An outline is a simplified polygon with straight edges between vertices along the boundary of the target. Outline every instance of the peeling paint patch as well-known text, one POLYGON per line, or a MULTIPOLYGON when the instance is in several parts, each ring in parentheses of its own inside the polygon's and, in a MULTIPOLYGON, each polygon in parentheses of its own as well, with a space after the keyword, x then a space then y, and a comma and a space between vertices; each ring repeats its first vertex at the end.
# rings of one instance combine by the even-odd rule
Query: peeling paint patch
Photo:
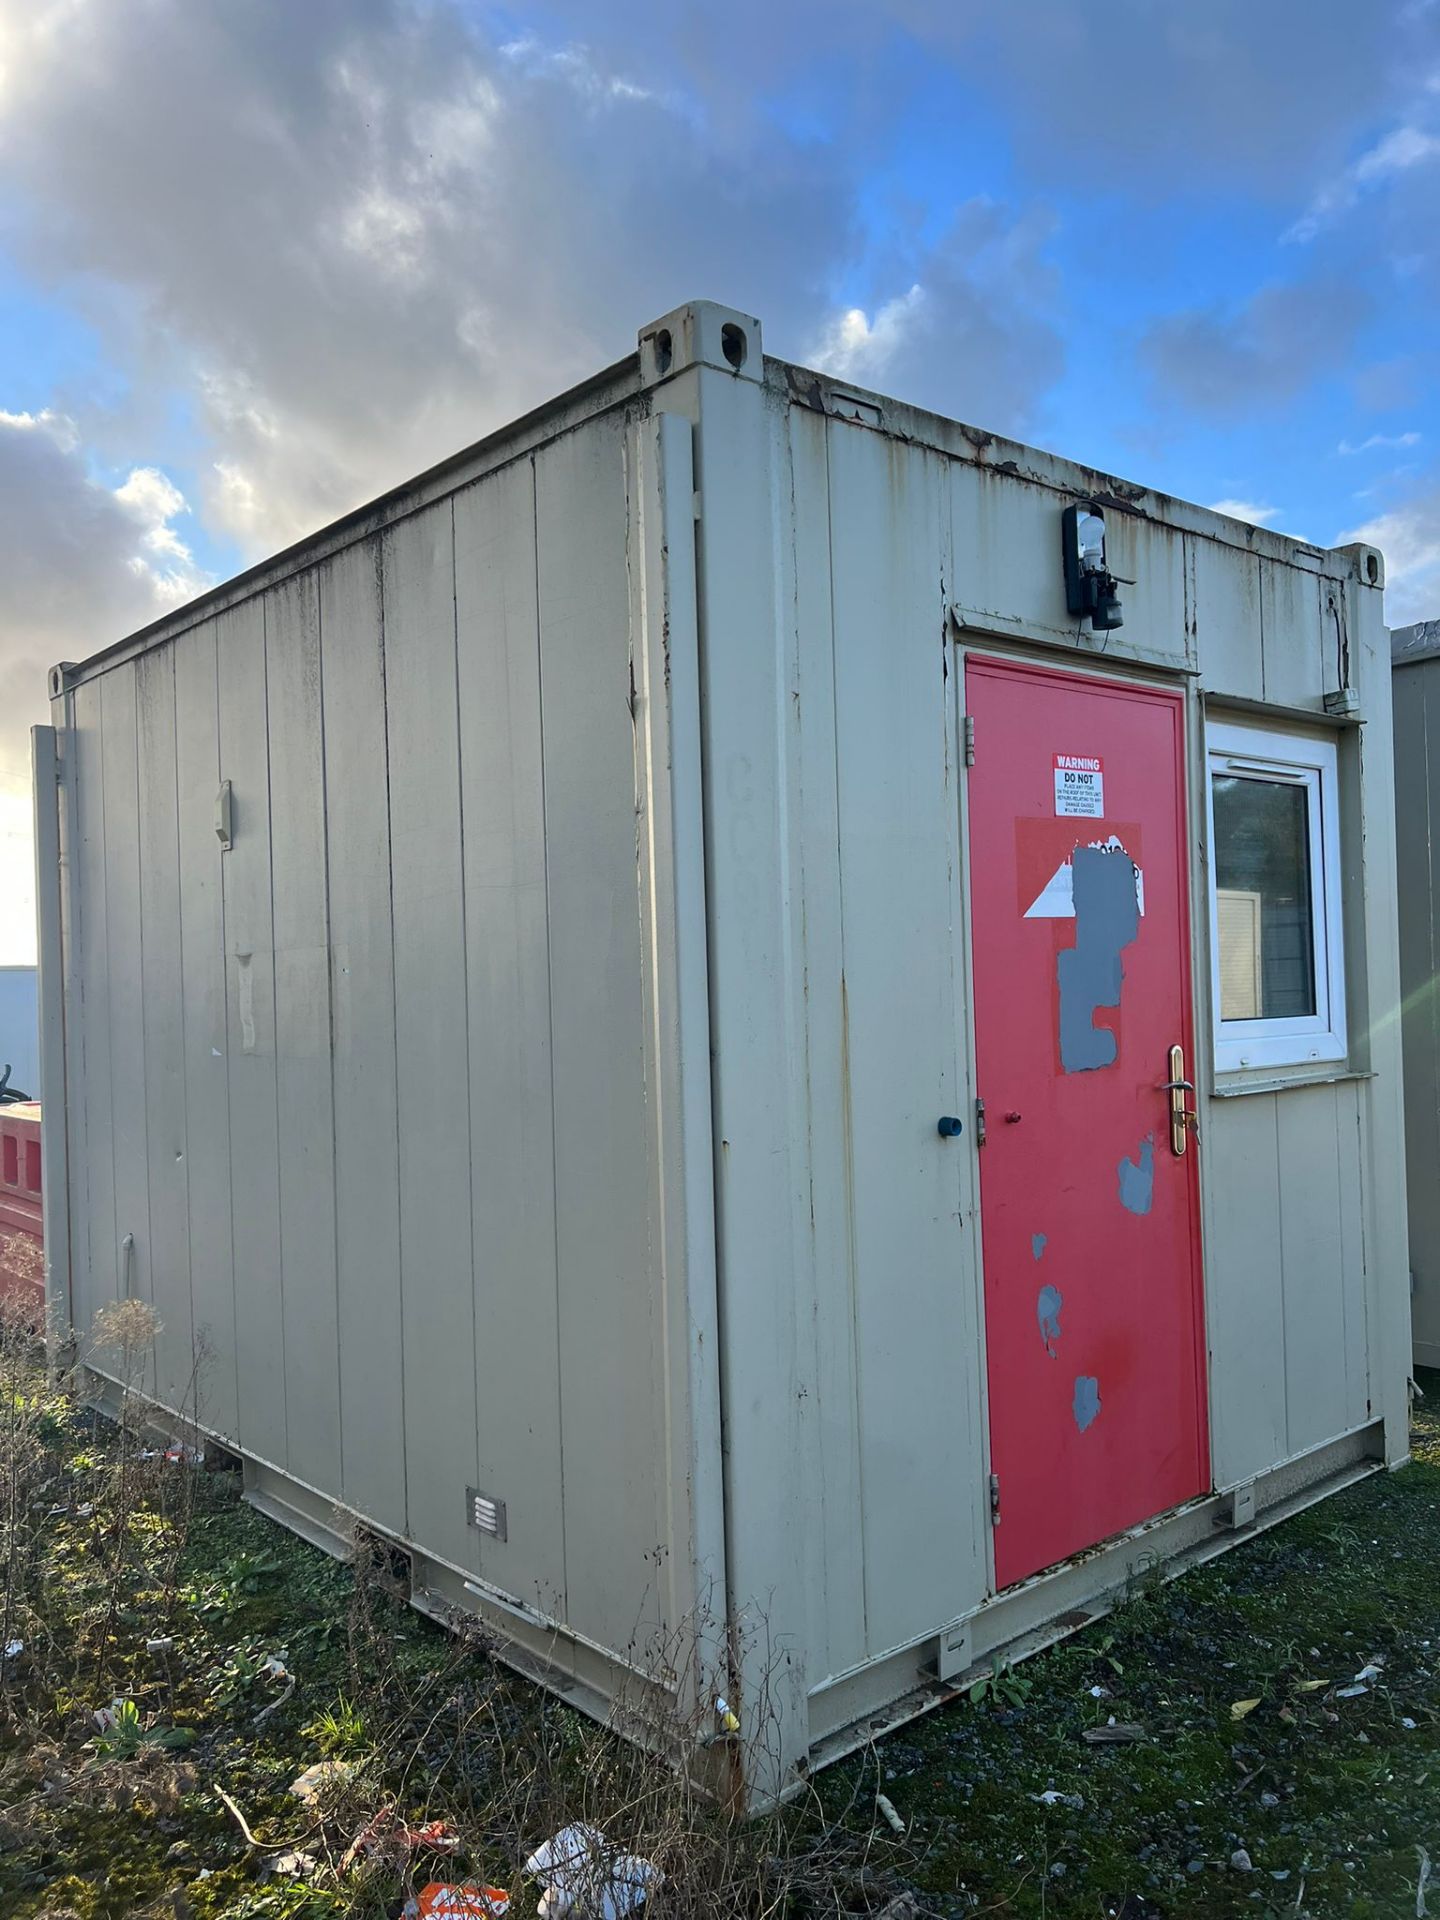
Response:
POLYGON ((1051 1358, 1057 1357, 1057 1345, 1061 1334, 1059 1316, 1063 1303, 1062 1295, 1056 1287, 1047 1284, 1040 1289, 1037 1298, 1037 1317, 1042 1339, 1051 1358))
MULTIPOLYGON (((1025 919, 1074 917, 1072 853, 1062 860, 1024 914, 1025 919)), ((1104 851, 1124 853, 1128 851, 1122 841, 1113 833, 1103 840, 1095 840, 1088 843, 1091 847, 1104 851)), ((1137 864, 1135 871, 1137 910, 1142 918, 1145 913, 1143 872, 1137 864)))
POLYGON ((1122 848, 1077 847, 1071 860, 1076 942, 1057 956, 1059 999, 1059 1039, 1062 1067, 1067 1074, 1112 1066, 1118 1054, 1114 1032, 1094 1025, 1097 1009, 1119 1007, 1123 976, 1122 951, 1138 937, 1138 912, 1135 863, 1122 848))
POLYGON ((1073 1414, 1078 1429, 1083 1433, 1096 1418, 1100 1410, 1100 1398, 1097 1378, 1083 1375, 1075 1378, 1073 1400, 1073 1414))
POLYGON ((1042 1257, 1047 1244, 1047 1236, 1042 1233, 1034 1233, 1031 1238, 1032 1258, 1038 1262, 1042 1257))
POLYGON ((1122 1159, 1118 1167, 1119 1195, 1122 1206, 1136 1215, 1147 1215, 1152 1205, 1154 1174, 1154 1135, 1149 1133, 1141 1143, 1137 1157, 1122 1159))

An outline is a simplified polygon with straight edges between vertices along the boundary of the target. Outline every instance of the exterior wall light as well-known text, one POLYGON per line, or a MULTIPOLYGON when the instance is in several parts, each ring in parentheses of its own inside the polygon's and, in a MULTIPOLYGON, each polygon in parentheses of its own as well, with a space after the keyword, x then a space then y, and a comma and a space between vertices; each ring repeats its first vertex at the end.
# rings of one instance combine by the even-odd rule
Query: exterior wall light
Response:
POLYGON ((1062 531, 1067 606, 1070 614, 1090 619, 1092 631, 1110 631, 1124 625, 1116 579, 1107 569, 1104 518, 1098 507, 1091 503, 1073 505, 1063 510, 1062 531))

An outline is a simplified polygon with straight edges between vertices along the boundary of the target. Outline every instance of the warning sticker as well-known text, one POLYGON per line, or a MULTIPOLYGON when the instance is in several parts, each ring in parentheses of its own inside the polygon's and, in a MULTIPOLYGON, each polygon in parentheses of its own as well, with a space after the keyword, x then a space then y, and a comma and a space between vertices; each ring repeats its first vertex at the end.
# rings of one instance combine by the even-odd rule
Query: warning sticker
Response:
POLYGON ((1103 759, 1096 756, 1077 756, 1056 753, 1054 757, 1054 808, 1056 816, 1104 817, 1103 759))

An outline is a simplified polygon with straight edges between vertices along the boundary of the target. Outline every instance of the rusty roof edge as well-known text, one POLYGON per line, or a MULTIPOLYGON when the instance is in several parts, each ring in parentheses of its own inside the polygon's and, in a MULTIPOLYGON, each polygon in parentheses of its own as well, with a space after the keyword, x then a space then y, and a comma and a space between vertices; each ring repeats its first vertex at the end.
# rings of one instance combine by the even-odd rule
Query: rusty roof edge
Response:
POLYGON ((641 396, 638 353, 631 354, 313 532, 92 653, 79 662, 65 662, 51 670, 51 695, 90 680, 109 668, 163 644, 314 563, 327 558, 530 453, 574 427, 641 396), (55 674, 64 676, 57 688, 55 674))
POLYGON ((1276 532, 1105 472, 800 365, 766 355, 766 369, 771 392, 829 414, 836 410, 825 403, 826 396, 852 397, 879 412, 879 429, 891 436, 964 461, 980 469, 1048 488, 1067 499, 1084 499, 1243 551, 1327 577, 1359 581, 1360 574, 1353 547, 1324 548, 1294 536, 1276 532))
POLYGON ((1407 626, 1391 629, 1390 636, 1393 668, 1420 663, 1440 656, 1440 618, 1418 622, 1407 626))
MULTIPOLYGON (((52 693, 83 683, 114 665, 156 647, 293 574, 418 511, 594 417, 642 396, 639 353, 633 353, 312 533, 84 658, 52 669, 52 693)), ((768 354, 765 358, 766 387, 778 397, 831 414, 835 397, 852 397, 877 411, 880 431, 997 474, 1048 488, 1066 499, 1084 498, 1232 548, 1327 577, 1360 581, 1358 548, 1327 549, 1223 515, 1209 509, 768 354)))

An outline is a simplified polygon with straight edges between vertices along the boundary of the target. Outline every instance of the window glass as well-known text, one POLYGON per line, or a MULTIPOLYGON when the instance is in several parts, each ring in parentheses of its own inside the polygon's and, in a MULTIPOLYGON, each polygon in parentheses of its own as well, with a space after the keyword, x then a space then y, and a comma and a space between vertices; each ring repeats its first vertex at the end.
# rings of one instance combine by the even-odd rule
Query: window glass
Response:
POLYGON ((1216 900, 1222 1020, 1285 1019, 1315 1015, 1317 1009, 1310 842, 1310 789, 1308 783, 1217 772, 1213 782, 1216 900))

